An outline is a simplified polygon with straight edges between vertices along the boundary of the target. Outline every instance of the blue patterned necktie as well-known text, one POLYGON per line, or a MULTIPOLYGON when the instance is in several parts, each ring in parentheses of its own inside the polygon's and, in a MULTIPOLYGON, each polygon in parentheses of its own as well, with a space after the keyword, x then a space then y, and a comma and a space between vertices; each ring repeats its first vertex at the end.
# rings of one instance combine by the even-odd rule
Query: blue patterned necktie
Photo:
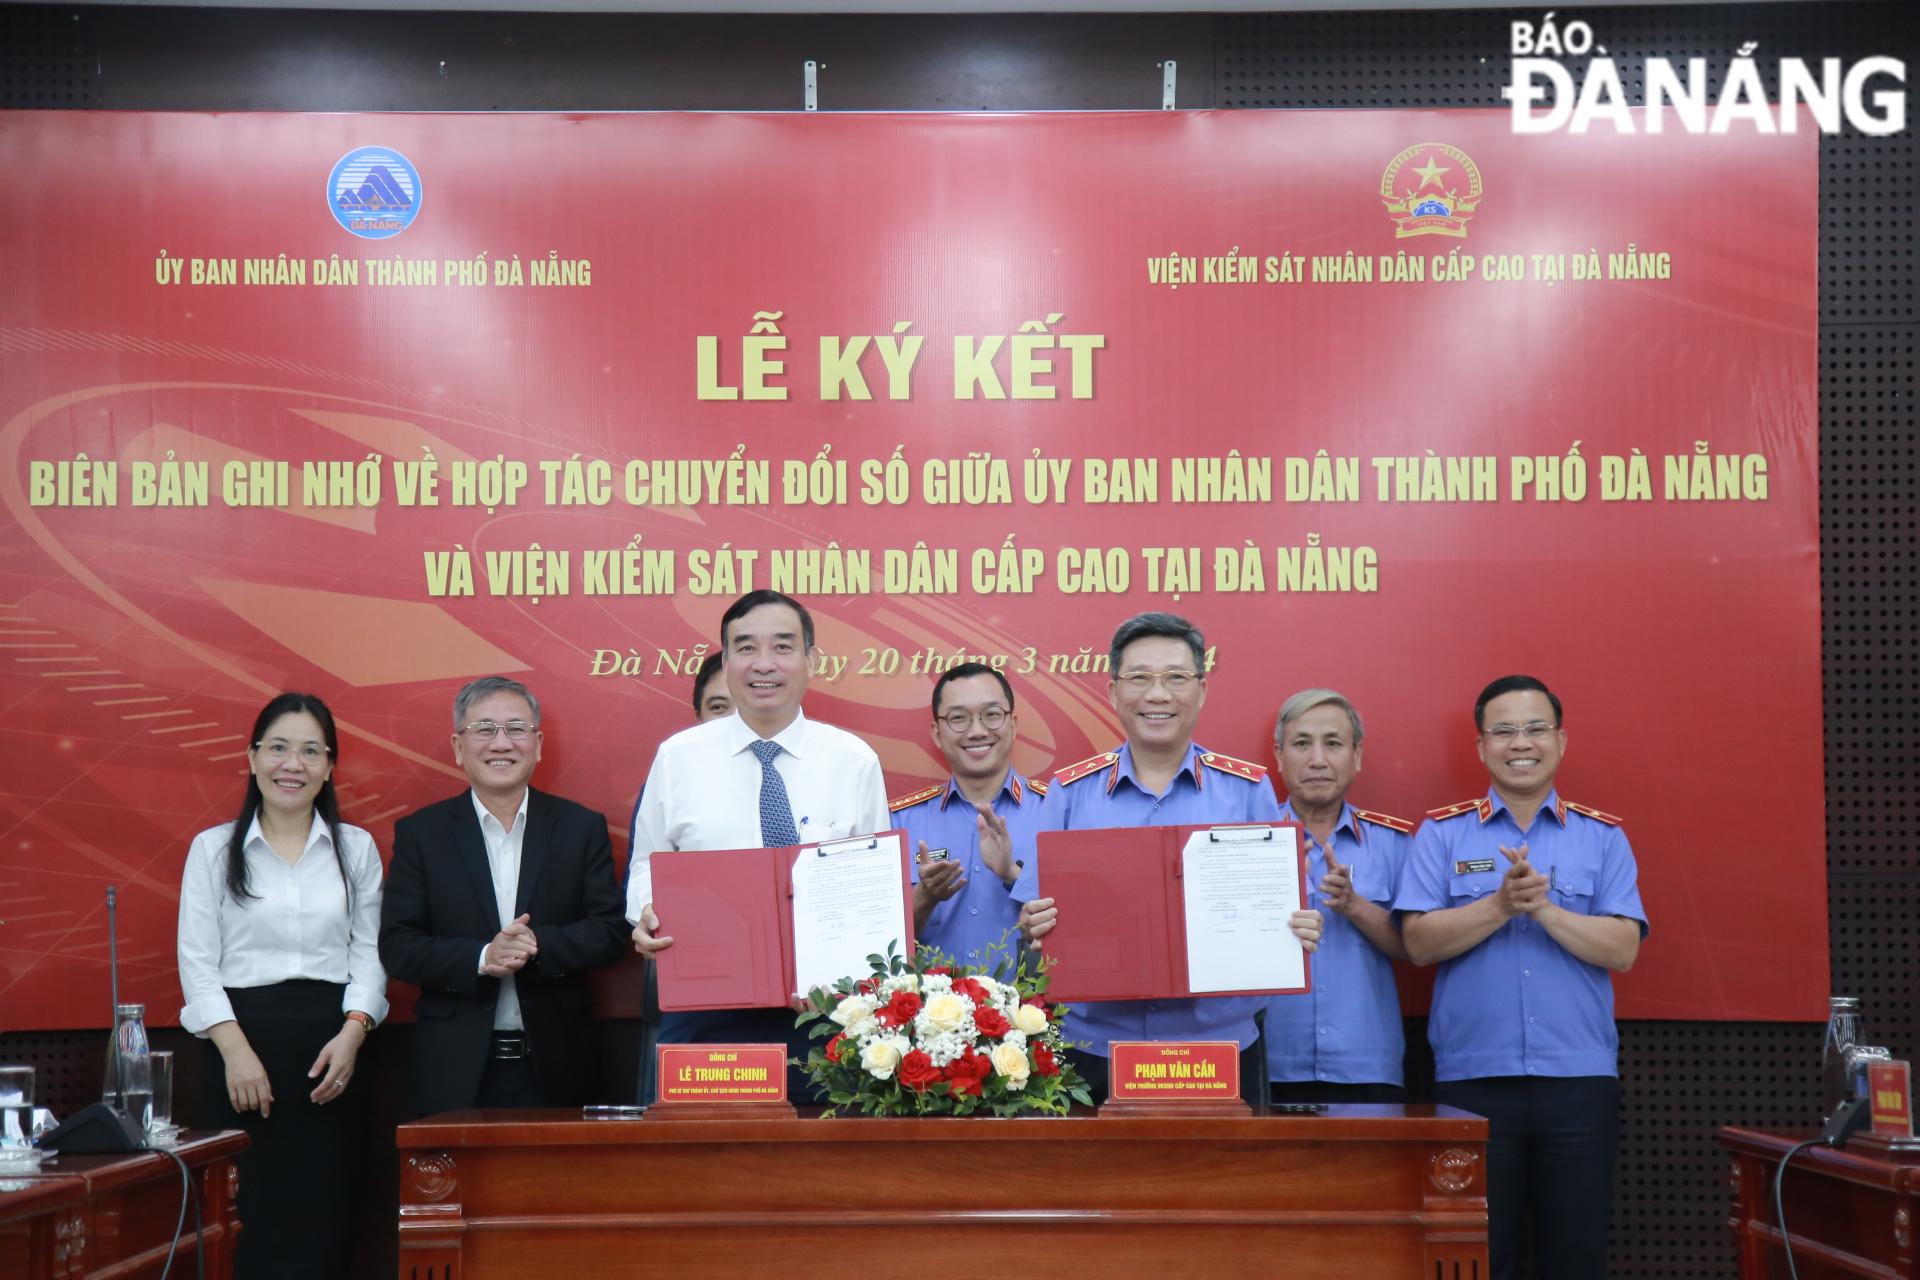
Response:
POLYGON ((784 748, 776 742, 761 739, 751 743, 751 749, 761 763, 760 816, 761 834, 764 846, 770 848, 788 847, 801 843, 794 823, 787 791, 783 779, 773 764, 784 748))

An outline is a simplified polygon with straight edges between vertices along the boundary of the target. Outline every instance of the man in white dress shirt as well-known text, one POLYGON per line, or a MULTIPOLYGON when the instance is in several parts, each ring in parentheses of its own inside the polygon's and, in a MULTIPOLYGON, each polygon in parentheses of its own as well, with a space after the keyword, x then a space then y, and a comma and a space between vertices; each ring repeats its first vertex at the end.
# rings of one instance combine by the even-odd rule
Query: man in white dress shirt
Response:
MULTIPOLYGON (((851 733, 806 718, 800 710, 816 651, 813 618, 797 600, 772 590, 758 590, 737 599, 722 617, 720 642, 734 714, 684 730, 663 742, 651 767, 634 825, 626 912, 636 949, 651 956, 672 945, 674 921, 655 915, 650 859, 659 850, 722 850, 807 844, 887 830, 889 823, 881 765, 871 747, 851 733)), ((715 1010, 665 1015, 660 1034, 661 1043, 793 1042, 791 1012, 784 1010, 715 1010)))

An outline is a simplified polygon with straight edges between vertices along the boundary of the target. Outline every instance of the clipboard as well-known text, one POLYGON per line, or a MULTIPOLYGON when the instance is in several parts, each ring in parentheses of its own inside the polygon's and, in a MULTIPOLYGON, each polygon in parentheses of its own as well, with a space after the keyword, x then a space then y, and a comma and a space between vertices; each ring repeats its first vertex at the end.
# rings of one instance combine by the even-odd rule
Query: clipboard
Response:
POLYGON ((895 829, 869 835, 783 848, 654 852, 652 859, 653 903, 664 933, 675 938, 673 945, 655 954, 662 1011, 788 1007, 800 981, 795 964, 794 869, 799 859, 874 848, 890 838, 898 845, 905 939, 873 938, 867 952, 884 952, 890 942, 899 941, 910 956, 915 946, 908 841, 904 832, 895 829))
MULTIPOLYGON (((1273 854, 1294 859, 1303 910, 1308 881, 1305 848, 1298 822, 1074 830, 1042 833, 1037 838, 1039 896, 1053 898, 1060 911, 1058 924, 1043 940, 1049 958, 1049 996, 1072 1002, 1192 998, 1183 872, 1184 851, 1192 835, 1263 845, 1269 840, 1292 845, 1273 854)), ((1311 954, 1303 954, 1301 985, 1196 993, 1207 996, 1276 995, 1311 991, 1311 954)))

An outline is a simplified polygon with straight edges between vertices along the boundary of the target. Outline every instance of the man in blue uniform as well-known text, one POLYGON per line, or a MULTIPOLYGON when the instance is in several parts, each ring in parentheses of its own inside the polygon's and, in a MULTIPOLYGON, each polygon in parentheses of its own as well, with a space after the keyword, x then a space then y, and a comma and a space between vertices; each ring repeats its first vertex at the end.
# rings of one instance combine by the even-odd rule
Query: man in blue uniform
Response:
POLYGON ((943 672, 933 688, 931 737, 952 770, 949 780, 890 802, 894 825, 906 832, 915 851, 915 929, 918 939, 965 964, 987 964, 986 949, 1004 940, 1017 947, 1018 904, 1010 893, 1022 863, 1030 859, 1046 784, 1023 778, 1009 763, 1017 732, 1013 691, 1002 673, 983 663, 962 663, 943 672))
POLYGON ((1403 1028, 1392 962, 1407 958, 1391 906, 1415 825, 1402 819, 1353 807, 1346 797, 1362 766, 1363 720, 1347 698, 1329 689, 1308 689, 1291 696, 1281 707, 1275 726, 1275 752, 1287 793, 1280 816, 1302 824, 1308 852, 1309 902, 1325 914, 1310 992, 1269 998, 1266 1026, 1269 1070, 1274 1102, 1403 1102, 1403 1028))
MULTIPOLYGON (((1205 645, 1201 632, 1183 618, 1155 611, 1130 618, 1116 631, 1110 649, 1109 696, 1127 737, 1123 746, 1058 771, 1041 812, 1039 831, 1279 821, 1279 807, 1263 767, 1206 750, 1193 742, 1193 733, 1206 698, 1205 645)), ((1254 1089, 1260 1063, 1248 1053, 1257 1036, 1254 1015, 1263 1005, 1259 997, 1196 997, 1182 1000, 1085 1002, 1072 1008, 1065 1028, 1069 1040, 1087 1042, 1087 1049, 1070 1051, 1097 1098, 1105 1093, 1110 1040, 1236 1040, 1242 1048, 1242 1093, 1254 1089)), ((1014 887, 1023 936, 1037 944, 1056 926, 1059 910, 1053 899, 1038 897, 1038 855, 1027 864, 1014 887)), ((1311 952, 1320 934, 1320 913, 1312 910, 1295 913, 1292 929, 1311 952)))
POLYGON ((1439 964, 1429 1023, 1439 1101, 1487 1116, 1490 1257, 1493 1280, 1517 1276, 1521 1222, 1531 1220, 1541 1273, 1559 1280, 1601 1280, 1606 1275, 1608 1218, 1618 1127, 1617 1041, 1610 974, 1630 969, 1647 929, 1634 856, 1616 817, 1559 798, 1553 781, 1567 744, 1560 701, 1538 679, 1517 674, 1491 682, 1476 701, 1477 750, 1492 780, 1488 795, 1434 811, 1418 833, 1395 902, 1409 956, 1417 965, 1439 964))

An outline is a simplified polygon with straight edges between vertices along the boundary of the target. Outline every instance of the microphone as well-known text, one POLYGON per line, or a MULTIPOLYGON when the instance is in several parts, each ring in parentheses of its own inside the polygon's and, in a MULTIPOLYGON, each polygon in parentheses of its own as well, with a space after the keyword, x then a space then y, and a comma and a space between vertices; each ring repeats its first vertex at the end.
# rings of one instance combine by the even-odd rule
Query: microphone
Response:
MULTIPOLYGON (((143 1126, 123 1110, 101 1101, 85 1106, 40 1138, 37 1144, 40 1148, 68 1154, 122 1154, 144 1149, 147 1144, 143 1126)), ((117 959, 117 935, 115 925, 117 899, 116 888, 110 885, 105 888, 109 942, 110 991, 113 1004, 109 1027, 117 1026, 119 998, 117 959)), ((113 1065, 115 1096, 124 1104, 125 1098, 118 1045, 110 1042, 109 1057, 113 1065)))
POLYGON ((1830 1147, 1837 1149, 1843 1146, 1849 1137, 1867 1125, 1871 1117, 1869 1100, 1860 1096, 1844 1100, 1827 1120, 1822 1132, 1821 1141, 1830 1147))

